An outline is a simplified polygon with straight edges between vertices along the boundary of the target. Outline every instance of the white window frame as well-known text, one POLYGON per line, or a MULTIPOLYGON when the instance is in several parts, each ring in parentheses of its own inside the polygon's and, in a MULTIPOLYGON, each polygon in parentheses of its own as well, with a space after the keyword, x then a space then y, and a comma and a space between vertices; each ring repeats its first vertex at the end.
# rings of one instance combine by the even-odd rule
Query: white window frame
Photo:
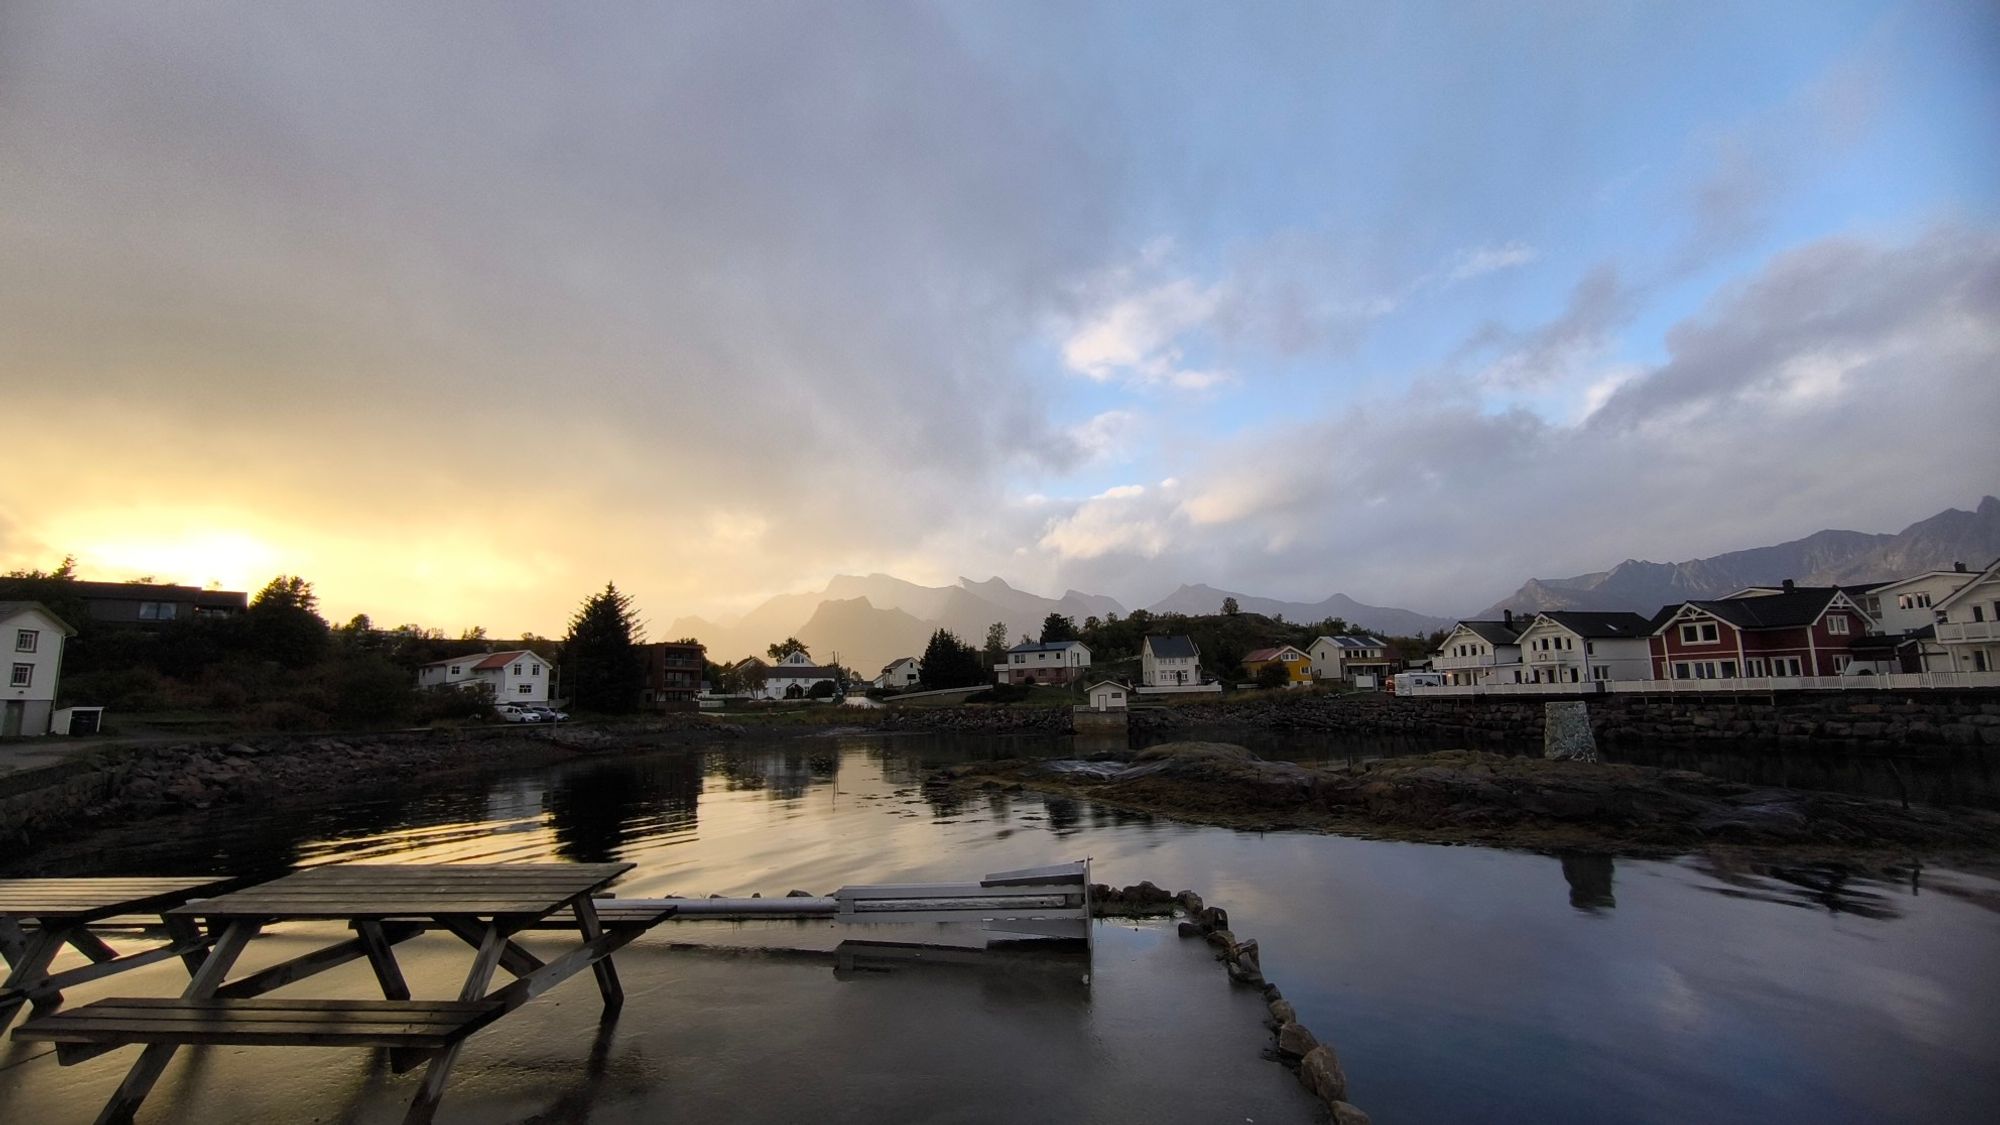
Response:
POLYGON ((1827 616, 1826 623, 1828 633, 1834 635, 1848 635, 1850 627, 1848 618, 1843 614, 1835 614, 1827 616))
POLYGON ((12 667, 10 682, 10 687, 17 688, 27 688, 33 686, 33 673, 36 665, 29 663, 15 663, 12 667))
POLYGON ((15 652, 20 653, 34 653, 38 651, 39 630, 21 629, 17 631, 15 652))
POLYGON ((1721 643, 1719 625, 1711 621, 1688 621, 1680 623, 1680 642, 1684 645, 1704 645, 1721 643))

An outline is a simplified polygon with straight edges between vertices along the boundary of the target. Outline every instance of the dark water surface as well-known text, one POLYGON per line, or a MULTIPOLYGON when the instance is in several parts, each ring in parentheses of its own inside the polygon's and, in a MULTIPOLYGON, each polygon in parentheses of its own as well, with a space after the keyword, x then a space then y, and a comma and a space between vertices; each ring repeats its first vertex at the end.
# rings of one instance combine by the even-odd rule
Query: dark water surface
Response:
MULTIPOLYGON (((595 759, 426 792, 346 800, 310 812, 233 809, 175 822, 177 832, 117 832, 51 858, 66 874, 209 871, 270 875, 294 865, 349 861, 631 860, 640 866, 616 886, 621 896, 826 892, 845 882, 938 880, 1090 856, 1101 881, 1194 888, 1229 910, 1238 935, 1260 940, 1264 966, 1315 1031, 1338 1047, 1358 1102, 1380 1122, 1992 1121, 2000 1104, 2000 880, 1915 865, 1872 875, 1814 866, 1729 868, 1704 859, 1664 862, 1393 843, 1302 833, 1250 833, 1185 825, 1066 799, 987 793, 963 800, 924 791, 923 776, 948 761, 1067 749, 1055 741, 856 737, 784 745, 595 759)), ((931 1090, 1009 1073, 1005 1035, 1044 1033, 1009 1024, 937 1068, 931 1090)), ((547 1119, 646 1120, 643 1073, 629 1078, 637 1102, 585 1097, 547 1119)), ((654 1048, 686 1098, 692 1044, 669 1035, 654 1048)), ((1291 1080, 1268 1065, 1214 1075, 1272 1095, 1291 1080)), ((1297 743, 1289 757, 1393 753, 1392 745, 1297 743)), ((973 1102, 909 1118, 1004 1121, 1016 1115, 973 1102)), ((1096 1082, 1146 1073, 1144 1059, 1105 1053, 1096 1082)), ((1144 936, 1106 946, 1099 956, 1162 957, 1144 936)), ((1063 1115, 1083 1121, 1116 1115, 1072 1100, 1063 1115)), ((1073 1027, 1052 1033, 1102 1045, 1103 1028, 1073 1027)), ((722 975, 692 974, 688 986, 726 990, 722 975)), ((507 1020, 488 1035, 527 1033, 507 1020)), ((855 1060, 894 1069, 857 1048, 855 1060)))

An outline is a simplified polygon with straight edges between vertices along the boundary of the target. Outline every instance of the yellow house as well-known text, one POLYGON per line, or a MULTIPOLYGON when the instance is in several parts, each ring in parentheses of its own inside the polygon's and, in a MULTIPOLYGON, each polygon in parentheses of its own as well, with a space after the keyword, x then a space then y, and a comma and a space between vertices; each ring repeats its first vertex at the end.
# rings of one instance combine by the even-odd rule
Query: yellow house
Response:
POLYGON ((1259 649, 1246 654, 1241 661, 1246 675, 1253 681, 1264 666, 1276 663, 1284 666, 1288 674, 1287 687, 1301 686, 1312 683, 1312 670, 1311 657, 1305 652, 1295 647, 1287 645, 1279 647, 1259 649))

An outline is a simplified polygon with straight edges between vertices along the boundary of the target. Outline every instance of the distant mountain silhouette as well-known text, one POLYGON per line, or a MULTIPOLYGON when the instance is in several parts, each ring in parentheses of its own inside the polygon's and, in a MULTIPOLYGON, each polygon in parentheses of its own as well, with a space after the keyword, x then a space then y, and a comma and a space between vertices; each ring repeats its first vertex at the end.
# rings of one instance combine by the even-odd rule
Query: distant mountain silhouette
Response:
POLYGON ((1342 618, 1357 628, 1371 632, 1395 635, 1420 635, 1451 626, 1452 620, 1403 609, 1366 605, 1340 592, 1315 603, 1290 602, 1227 591, 1203 584, 1183 586, 1147 608, 1152 613, 1212 614, 1220 612, 1224 599, 1234 597, 1241 611, 1273 616, 1282 615, 1287 621, 1308 624, 1330 618, 1342 618))
POLYGON ((1972 511, 1948 509, 1891 535, 1827 529, 1795 541, 1676 563, 1628 560, 1609 570, 1566 578, 1532 579, 1478 616, 1497 617, 1503 609, 1520 613, 1554 609, 1655 611, 1662 606, 1685 600, 1718 597, 1750 585, 1775 584, 1789 577, 1803 584, 1841 584, 1881 581, 1933 569, 1947 569, 1959 561, 1980 568, 2000 556, 2000 501, 1989 495, 1972 511))

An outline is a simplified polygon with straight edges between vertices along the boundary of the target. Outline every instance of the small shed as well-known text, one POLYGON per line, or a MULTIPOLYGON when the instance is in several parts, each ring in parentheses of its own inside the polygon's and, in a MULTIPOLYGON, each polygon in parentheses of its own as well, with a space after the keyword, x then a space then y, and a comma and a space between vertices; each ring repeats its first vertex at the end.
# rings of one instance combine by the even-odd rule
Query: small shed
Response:
POLYGON ((1126 709, 1129 691, 1126 685, 1114 680, 1100 680, 1089 685, 1086 690, 1086 696, 1089 708, 1094 711, 1121 711, 1126 709))

